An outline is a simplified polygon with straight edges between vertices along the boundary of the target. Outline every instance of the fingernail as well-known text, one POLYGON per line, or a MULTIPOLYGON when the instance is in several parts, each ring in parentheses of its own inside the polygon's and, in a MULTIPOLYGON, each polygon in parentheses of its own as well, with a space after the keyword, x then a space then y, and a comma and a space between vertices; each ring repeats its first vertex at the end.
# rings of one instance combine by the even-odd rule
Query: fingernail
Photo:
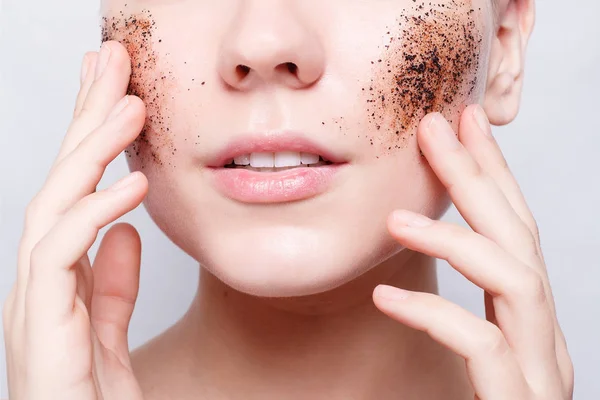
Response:
POLYGON ((473 111, 473 115, 477 124, 486 137, 492 137, 492 133, 490 124, 486 114, 480 105, 477 105, 473 111))
POLYGON ((431 226, 434 222, 429 218, 421 214, 414 213, 404 210, 400 210, 393 213, 393 221, 399 225, 412 227, 417 228, 423 228, 431 226))
POLYGON ((105 43, 101 46, 97 62, 96 69, 95 79, 98 80, 104 71, 109 61, 111 53, 109 46, 105 43))
POLYGON ((89 65, 90 61, 88 55, 86 54, 83 59, 82 65, 80 73, 80 86, 81 84, 82 86, 86 79, 89 69, 89 65))
POLYGON ((438 143, 451 149, 460 147, 460 144, 455 134, 450 125, 441 114, 433 114, 428 125, 428 130, 433 133, 438 143))
POLYGON ((395 300, 402 300, 408 298, 411 293, 405 290, 394 287, 387 285, 378 285, 375 289, 374 294, 378 297, 394 301, 395 300))
POLYGON ((118 191, 127 187, 134 183, 137 178, 137 174, 134 172, 118 181, 110 187, 109 191, 118 191))
POLYGON ((130 97, 128 96, 124 96, 113 108, 107 117, 106 122, 110 121, 114 119, 119 116, 120 113, 128 106, 129 102, 128 98, 130 97))

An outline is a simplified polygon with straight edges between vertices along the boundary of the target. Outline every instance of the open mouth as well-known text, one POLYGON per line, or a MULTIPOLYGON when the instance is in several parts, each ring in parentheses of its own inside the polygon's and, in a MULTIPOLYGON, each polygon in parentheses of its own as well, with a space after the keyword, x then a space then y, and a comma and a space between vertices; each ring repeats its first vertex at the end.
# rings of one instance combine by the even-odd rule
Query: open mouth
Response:
POLYGON ((350 160, 339 151, 335 151, 297 132, 275 132, 239 135, 217 151, 205 162, 212 184, 224 196, 243 203, 283 203, 308 199, 324 193, 331 189, 338 176, 344 172, 350 164, 350 160))
POLYGON ((241 155, 229 160, 227 160, 223 168, 234 169, 242 169, 260 172, 276 172, 298 168, 313 168, 335 164, 318 154, 299 152, 293 152, 287 151, 285 152, 256 152, 241 155))

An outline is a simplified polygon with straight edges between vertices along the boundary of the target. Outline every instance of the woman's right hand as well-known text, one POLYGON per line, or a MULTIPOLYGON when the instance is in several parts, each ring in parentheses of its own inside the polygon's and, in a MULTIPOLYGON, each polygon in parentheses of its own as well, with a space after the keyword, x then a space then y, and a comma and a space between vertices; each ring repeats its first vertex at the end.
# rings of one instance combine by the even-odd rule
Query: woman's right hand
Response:
POLYGON ((125 48, 117 42, 106 42, 100 51, 86 54, 82 71, 81 89, 77 98, 74 116, 57 157, 43 187, 27 207, 24 230, 19 246, 17 280, 3 308, 10 400, 62 399, 142 399, 142 394, 131 367, 127 338, 128 327, 138 293, 141 243, 136 230, 128 224, 116 224, 106 234, 100 246, 92 268, 87 253, 102 228, 138 206, 147 193, 148 182, 142 173, 136 171, 104 191, 95 190, 108 164, 122 152, 139 134, 145 122, 145 106, 139 98, 125 95, 130 79, 130 59, 125 48))

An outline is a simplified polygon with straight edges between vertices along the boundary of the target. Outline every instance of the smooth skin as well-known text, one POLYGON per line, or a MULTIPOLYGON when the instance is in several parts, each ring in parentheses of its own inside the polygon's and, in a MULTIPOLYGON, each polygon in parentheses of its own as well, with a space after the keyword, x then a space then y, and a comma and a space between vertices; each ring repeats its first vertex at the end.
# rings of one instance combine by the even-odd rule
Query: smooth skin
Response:
MULTIPOLYGON (((45 185, 27 208, 24 233, 20 243, 17 281, 3 308, 10 399, 143 399, 143 394, 132 369, 127 340, 128 327, 138 293, 141 243, 136 229, 127 224, 115 224, 105 235, 92 266, 87 254, 101 229, 141 204, 149 185, 143 174, 136 171, 105 190, 95 191, 107 165, 133 141, 142 129, 145 117, 144 103, 137 97, 125 95, 130 72, 128 53, 118 42, 106 42, 100 54, 86 53, 82 69, 82 81, 72 122, 45 185), (110 63, 105 63, 107 50, 111 53, 110 63)), ((446 261, 486 293, 486 321, 436 295, 411 292, 380 284, 373 293, 374 303, 381 311, 401 323, 424 332, 465 359, 473 389, 479 399, 571 400, 573 391, 573 367, 557 320, 536 224, 491 132, 490 124, 479 105, 467 107, 462 116, 458 137, 441 114, 430 114, 421 121, 418 132, 419 147, 472 230, 427 218, 404 210, 397 210, 388 218, 388 228, 393 238, 408 248, 446 261)))

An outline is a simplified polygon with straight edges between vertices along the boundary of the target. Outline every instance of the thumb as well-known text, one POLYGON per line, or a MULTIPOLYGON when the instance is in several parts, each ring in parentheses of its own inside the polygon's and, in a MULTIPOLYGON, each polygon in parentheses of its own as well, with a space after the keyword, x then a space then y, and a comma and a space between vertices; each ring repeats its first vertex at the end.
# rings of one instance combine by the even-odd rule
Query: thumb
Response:
POLYGON ((99 344, 113 356, 117 358, 121 365, 131 371, 127 334, 130 321, 138 294, 140 271, 141 243, 139 235, 135 228, 128 224, 121 223, 111 227, 102 240, 93 265, 94 282, 90 317, 93 330, 96 334, 99 344))

